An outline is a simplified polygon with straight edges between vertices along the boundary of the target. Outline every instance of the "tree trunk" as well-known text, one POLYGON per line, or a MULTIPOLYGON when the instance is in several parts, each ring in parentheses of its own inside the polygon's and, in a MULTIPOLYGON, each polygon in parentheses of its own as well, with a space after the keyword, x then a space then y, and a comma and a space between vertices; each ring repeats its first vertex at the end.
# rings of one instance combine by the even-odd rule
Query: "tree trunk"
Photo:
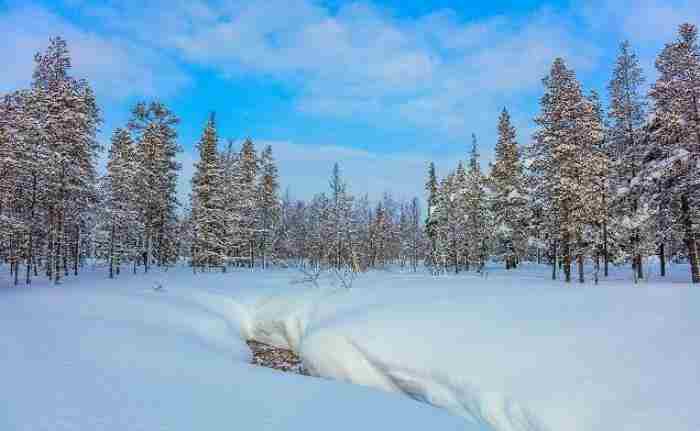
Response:
POLYGON ((143 260, 144 272, 148 273, 149 268, 149 264, 151 252, 151 238, 150 227, 148 227, 146 231, 145 242, 145 249, 142 255, 143 260))
POLYGON ((607 222, 603 222, 603 247, 604 269, 604 276, 607 277, 609 276, 609 262, 608 239, 608 235, 607 222))
POLYGON ((579 282, 579 283, 583 283, 585 282, 584 273, 584 261, 583 256, 584 255, 580 254, 577 257, 578 276, 579 282))
POLYGON ((48 215, 48 224, 49 228, 48 235, 47 254, 46 265, 46 275, 50 281, 53 279, 53 258, 54 248, 53 244, 54 236, 54 223, 55 225, 54 216, 54 210, 53 206, 49 208, 48 215))
POLYGON ((683 216, 685 232, 685 240, 688 251, 688 256, 690 267, 692 284, 700 283, 700 270, 698 263, 697 246, 695 236, 692 230, 692 222, 690 216, 690 209, 687 195, 683 195, 681 199, 682 203, 681 207, 683 216))
POLYGON ((14 232, 10 241, 11 243, 11 273, 14 277, 14 285, 17 286, 18 284, 19 262, 19 254, 18 245, 19 241, 16 240, 17 234, 14 232))
MULTIPOLYGON (((63 236, 63 221, 62 223, 64 209, 60 208, 56 217, 56 224, 55 233, 56 241, 54 245, 54 265, 55 263, 54 272, 54 283, 59 285, 61 277, 61 263, 62 243, 61 243, 63 236)), ((62 203, 61 207, 64 205, 62 203)))
POLYGON ((556 242, 553 242, 552 247, 552 262, 551 260, 552 268, 552 280, 556 280, 557 278, 557 263, 558 265, 557 258, 557 247, 556 242))
POLYGON ((686 240, 687 245, 688 249, 688 254, 690 262, 692 283, 696 284, 700 282, 700 268, 698 267, 698 263, 697 246, 695 238, 691 236, 690 238, 686 240))
POLYGON ((594 280, 594 284, 597 285, 598 285, 599 281, 600 263, 600 257, 598 253, 596 256, 595 263, 594 280))
POLYGON ((114 248, 115 228, 114 223, 112 223, 112 225, 110 235, 110 240, 109 263, 109 278, 112 279, 114 278, 114 248))
POLYGON ((75 247, 74 262, 74 275, 77 276, 78 274, 78 268, 80 252, 80 227, 79 223, 76 223, 75 247))
POLYGON ((572 262, 571 255, 571 248, 570 244, 569 233, 565 232, 562 239, 563 244, 563 268, 565 275, 565 282, 570 284, 571 280, 571 266, 572 262))
POLYGON ((31 268, 34 257, 33 242, 33 231, 34 225, 35 207, 36 199, 37 177, 36 172, 33 172, 32 179, 32 195, 30 211, 30 223, 28 231, 27 257, 26 278, 25 283, 29 286, 31 283, 31 268))
POLYGON ((69 275, 68 266, 68 259, 70 247, 69 245, 68 236, 65 230, 65 218, 64 221, 64 225, 63 229, 64 233, 63 244, 64 244, 63 263, 64 276, 66 277, 69 275))
POLYGON ((660 272, 660 277, 665 277, 666 275, 666 265, 665 246, 663 242, 662 242, 659 247, 660 272))
POLYGON ((641 280, 644 279, 643 270, 643 262, 642 257, 641 255, 637 255, 636 259, 637 265, 636 263, 637 278, 641 280))

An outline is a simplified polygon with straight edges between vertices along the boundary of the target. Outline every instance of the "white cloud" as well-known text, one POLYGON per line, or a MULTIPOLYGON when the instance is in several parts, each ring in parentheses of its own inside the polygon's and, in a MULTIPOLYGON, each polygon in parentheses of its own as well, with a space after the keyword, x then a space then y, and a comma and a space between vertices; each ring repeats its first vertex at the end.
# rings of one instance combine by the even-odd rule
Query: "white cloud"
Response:
MULTIPOLYGON (((334 161, 339 161, 355 194, 369 193, 376 199, 386 188, 406 197, 422 193, 427 160, 435 160, 444 174, 458 158, 427 153, 445 141, 467 143, 470 132, 477 132, 486 160, 494 143, 497 116, 502 106, 510 106, 522 143, 528 142, 541 81, 554 57, 562 56, 584 77, 593 76, 599 89, 603 89, 619 41, 628 37, 638 49, 651 78, 654 58, 663 43, 671 40, 681 21, 700 23, 700 9, 691 0, 593 1, 574 3, 567 9, 536 9, 523 16, 499 16, 465 22, 453 11, 441 10, 416 18, 400 18, 365 1, 346 4, 333 12, 313 0, 270 0, 259 2, 240 0, 103 1, 63 0, 90 25, 91 31, 38 7, 22 7, 0 16, 0 28, 7 29, 0 41, 0 56, 10 59, 0 84, 12 88, 31 75, 31 53, 43 47, 51 34, 67 36, 74 55, 76 72, 90 79, 98 92, 116 101, 133 96, 158 96, 179 90, 188 80, 179 63, 198 64, 223 76, 239 77, 251 74, 294 88, 296 110, 324 121, 329 117, 348 118, 371 127, 429 131, 436 138, 422 149, 383 155, 384 149, 365 151, 334 146, 311 146, 282 141, 272 144, 280 166, 282 181, 304 198, 326 189, 328 175, 334 161)), ((183 167, 178 193, 186 200, 193 163, 192 153, 182 154, 183 167)))
POLYGON ((145 97, 162 96, 176 91, 188 82, 187 76, 180 72, 173 62, 149 49, 132 44, 125 40, 107 36, 84 30, 43 8, 34 6, 27 6, 11 10, 6 14, 0 16, 0 26, 3 30, 3 37, 0 42, 0 57, 9 60, 5 65, 0 91, 5 91, 27 85, 31 79, 34 66, 33 54, 46 48, 50 37, 59 35, 67 39, 71 53, 74 74, 79 77, 88 79, 99 97, 119 101, 135 96, 145 97))
POLYGON ((442 157, 436 158, 430 154, 406 153, 385 154, 331 145, 316 147, 284 141, 257 141, 256 146, 272 145, 273 153, 278 165, 283 189, 289 187, 293 195, 298 198, 309 198, 318 192, 328 192, 328 182, 334 163, 338 162, 343 176, 347 182, 352 193, 357 196, 368 194, 371 199, 379 199, 384 191, 390 191, 395 197, 409 199, 415 197, 422 198, 429 160, 435 161, 439 174, 444 175, 457 164, 457 158, 442 157))
POLYGON ((353 118, 374 126, 388 122, 410 127, 429 128, 456 137, 468 136, 473 126, 472 118, 486 110, 497 115, 506 98, 534 90, 556 55, 566 56, 574 66, 587 70, 595 64, 599 51, 585 40, 570 36, 569 18, 565 14, 542 9, 520 18, 500 17, 464 23, 451 11, 441 11, 419 18, 399 19, 367 2, 343 5, 334 13, 311 0, 270 0, 263 2, 232 0, 210 1, 192 0, 167 3, 124 1, 98 7, 86 6, 83 12, 94 17, 105 27, 177 54, 187 61, 197 63, 231 76, 247 73, 264 75, 294 87, 300 93, 295 106, 302 112, 320 117, 353 118), (159 29, 157 38, 151 37, 151 28, 159 29))

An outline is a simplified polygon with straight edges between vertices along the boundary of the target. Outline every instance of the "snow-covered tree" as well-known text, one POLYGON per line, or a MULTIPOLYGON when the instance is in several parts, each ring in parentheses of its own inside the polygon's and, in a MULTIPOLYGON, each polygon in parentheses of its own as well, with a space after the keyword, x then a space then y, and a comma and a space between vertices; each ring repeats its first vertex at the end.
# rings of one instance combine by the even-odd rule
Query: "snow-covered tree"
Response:
POLYGON ((136 164, 134 145, 131 136, 126 129, 117 128, 112 136, 107 167, 107 174, 102 181, 102 196, 100 209, 104 213, 102 227, 108 237, 108 247, 109 277, 113 279, 115 272, 119 273, 121 263, 126 260, 134 260, 138 257, 137 240, 135 235, 140 229, 138 217, 138 200, 136 196, 139 192, 135 178, 136 164))
POLYGON ((179 205, 176 195, 177 177, 181 167, 175 156, 182 150, 176 141, 177 135, 175 127, 180 121, 166 106, 158 102, 145 103, 141 102, 132 110, 132 117, 128 125, 129 129, 135 136, 135 149, 137 188, 141 191, 138 204, 143 229, 140 240, 141 254, 141 262, 146 272, 154 260, 159 266, 172 263, 176 260, 175 248, 177 224, 176 211, 179 205))
POLYGON ((596 186, 602 156, 595 150, 602 139, 602 125, 594 101, 584 96, 573 71, 568 69, 564 61, 558 57, 554 62, 549 75, 544 79, 545 93, 541 100, 541 113, 535 120, 538 127, 529 150, 534 192, 542 202, 541 208, 550 213, 545 216, 555 248, 562 257, 566 282, 571 282, 571 264, 575 255, 579 269, 579 280, 583 282, 583 262, 591 243, 587 229, 594 221, 595 215, 601 211, 600 205, 591 205, 590 199, 600 193, 596 186))
POLYGON ((240 253, 247 253, 250 267, 254 267, 257 232, 259 224, 259 212, 257 211, 258 193, 258 184, 257 180, 260 167, 260 162, 253 141, 247 138, 243 143, 238 158, 238 173, 237 177, 239 192, 236 202, 238 207, 237 211, 239 218, 239 230, 242 240, 238 247, 240 253))
POLYGON ((650 235, 650 230, 653 219, 646 203, 641 200, 644 190, 632 182, 640 172, 645 150, 644 139, 644 130, 647 102, 643 91, 644 79, 643 72, 637 58, 628 42, 622 42, 612 78, 608 86, 610 105, 608 116, 610 121, 608 151, 613 161, 612 182, 611 187, 615 193, 610 202, 614 216, 615 237, 622 251, 621 259, 631 261, 636 279, 643 277, 642 261, 645 256, 650 253, 655 238, 650 235))
POLYGON ((258 199, 260 227, 260 248, 262 256, 262 266, 264 269, 267 265, 267 259, 271 249, 273 248, 274 236, 280 216, 279 183, 277 168, 272 153, 272 147, 268 145, 263 151, 260 160, 260 173, 258 199))
POLYGON ((82 215, 96 199, 96 180, 95 161, 100 147, 96 139, 97 129, 100 123, 99 111, 92 90, 87 82, 70 77, 71 61, 65 40, 57 36, 51 39, 47 50, 34 56, 36 65, 33 76, 32 91, 42 107, 33 111, 38 114, 47 151, 47 168, 44 174, 47 178, 47 205, 49 213, 53 278, 56 283, 60 282, 61 272, 68 274, 68 261, 71 256, 77 273, 82 215))
POLYGON ((477 271, 481 272, 491 254, 492 246, 492 234, 493 222, 489 208, 490 207, 489 198, 486 188, 486 179, 481 170, 476 136, 473 134, 468 168, 466 175, 466 184, 462 197, 464 201, 466 210, 464 215, 465 225, 465 236, 467 243, 467 260, 476 267, 477 271))
POLYGON ((427 262, 432 266, 437 265, 439 216, 438 213, 439 200, 438 191, 438 182, 434 162, 430 162, 428 170, 428 178, 426 182, 427 202, 427 217, 425 222, 426 228, 426 234, 430 243, 430 254, 427 262))
POLYGON ((527 224, 528 218, 527 197, 525 188, 523 167, 517 142, 515 130, 511 123, 510 116, 507 110, 503 108, 498 125, 498 141, 496 145, 496 159, 490 170, 490 184, 493 189, 492 204, 492 209, 496 226, 496 253, 506 261, 506 269, 515 268, 527 251, 527 224))
POLYGON ((195 171, 192 181, 191 208, 191 221, 193 232, 193 238, 192 263, 193 267, 208 268, 219 266, 225 269, 226 245, 226 221, 225 210, 224 175, 223 168, 218 151, 218 139, 214 114, 211 114, 197 147, 199 152, 199 159, 195 166, 195 171))
POLYGON ((646 153, 644 168, 635 180, 646 183, 649 202, 655 202, 660 210, 671 208, 671 217, 678 233, 683 237, 693 283, 700 283, 700 271, 697 244, 700 196, 697 166, 700 158, 700 47, 698 43, 698 27, 691 24, 682 24, 679 29, 679 36, 674 42, 667 44, 656 60, 656 65, 659 75, 649 94, 654 101, 654 118, 649 127, 649 146, 646 153))

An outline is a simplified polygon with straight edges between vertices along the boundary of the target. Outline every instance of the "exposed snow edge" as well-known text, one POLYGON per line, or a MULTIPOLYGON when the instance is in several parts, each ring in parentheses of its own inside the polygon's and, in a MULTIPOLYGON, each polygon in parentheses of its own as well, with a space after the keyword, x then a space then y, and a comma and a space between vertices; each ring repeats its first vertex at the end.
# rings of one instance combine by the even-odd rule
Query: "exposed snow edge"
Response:
MULTIPOLYGON (((329 296, 342 295, 344 291, 332 290, 297 291, 293 293, 269 296, 260 299, 253 307, 254 313, 248 315, 250 319, 242 336, 257 341, 292 350, 300 356, 306 370, 312 375, 375 388, 404 395, 421 402, 445 409, 464 418, 481 429, 497 431, 549 431, 536 414, 506 395, 481 389, 462 378, 458 378, 433 371, 429 373, 424 370, 407 367, 403 364, 388 363, 361 347, 348 336, 334 329, 329 331, 317 314, 324 302, 329 296)), ((339 316, 331 315, 328 319, 335 319, 339 316)))

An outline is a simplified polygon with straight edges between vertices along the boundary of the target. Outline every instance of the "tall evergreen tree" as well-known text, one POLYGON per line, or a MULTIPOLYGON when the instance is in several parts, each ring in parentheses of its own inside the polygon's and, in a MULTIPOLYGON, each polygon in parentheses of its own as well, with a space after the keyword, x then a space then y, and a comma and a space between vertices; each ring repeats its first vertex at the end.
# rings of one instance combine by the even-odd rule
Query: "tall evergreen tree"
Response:
POLYGON ((680 26, 678 38, 674 42, 667 44, 656 60, 656 65, 659 75, 651 90, 650 95, 655 103, 654 109, 655 119, 650 128, 650 149, 648 147, 644 172, 638 176, 640 181, 653 182, 647 185, 650 200, 673 210, 673 221, 685 243, 693 283, 700 283, 700 270, 697 246, 698 212, 700 201, 699 177, 697 168, 700 157, 700 47, 698 43, 698 30, 695 25, 684 24, 680 26), (664 203, 664 196, 671 198, 664 203))
POLYGON ((579 280, 583 282, 583 261, 588 245, 584 237, 586 227, 591 224, 592 208, 586 200, 595 193, 596 164, 599 160, 595 156, 595 147, 602 138, 602 126, 598 118, 595 105, 583 93, 573 71, 568 69, 564 61, 558 57, 554 62, 549 75, 544 79, 545 93, 541 100, 541 114, 534 120, 539 128, 535 134, 530 150, 531 163, 530 167, 534 180, 534 191, 546 201, 544 208, 551 213, 546 217, 550 222, 551 235, 559 246, 558 253, 562 255, 565 280, 570 283, 572 259, 576 256, 579 267, 579 280))
POLYGON ((242 145, 238 159, 238 173, 239 195, 237 200, 238 208, 237 212, 239 216, 240 224, 240 232, 242 241, 238 249, 242 251, 247 251, 250 267, 253 267, 255 263, 255 253, 259 222, 258 201, 258 185, 257 180, 260 167, 260 162, 253 141, 247 138, 242 145))
POLYGON ((191 199, 193 235, 193 265, 201 268, 219 266, 225 269, 224 261, 226 249, 225 238, 226 230, 224 182, 224 176, 218 152, 218 140, 214 114, 211 114, 198 145, 199 157, 192 180, 192 192, 191 199))
POLYGON ((609 118, 611 122, 609 133, 609 152, 614 162, 613 187, 615 191, 615 200, 611 203, 614 208, 618 238, 620 244, 625 255, 630 256, 636 279, 643 277, 642 262, 649 249, 648 231, 652 220, 649 216, 648 208, 640 200, 643 190, 632 182, 640 172, 645 149, 644 140, 644 128, 647 104, 642 88, 645 82, 642 69, 629 43, 625 41, 621 45, 612 78, 608 86, 610 105, 609 118))
POLYGON ((493 188, 492 208, 496 225, 497 253, 503 257, 506 263, 506 269, 515 268, 520 260, 524 257, 527 247, 527 200, 524 181, 523 167, 520 158, 520 152, 516 139, 516 132, 512 125, 508 111, 504 108, 499 119, 498 130, 498 141, 496 145, 496 159, 491 168, 490 181, 493 188))
POLYGON ((468 258, 476 267, 479 272, 483 271, 486 262, 491 253, 491 244, 493 223, 491 217, 486 189, 486 179, 481 171, 476 135, 472 135, 472 141, 464 197, 466 206, 465 223, 465 236, 468 242, 468 258))
POLYGON ((107 175, 103 180, 104 192, 102 210, 105 214, 103 228, 108 237, 109 278, 113 278, 116 270, 118 273, 121 262, 126 258, 135 259, 135 244, 129 242, 129 238, 138 228, 137 200, 134 194, 138 192, 134 175, 136 171, 134 147, 130 134, 125 129, 117 128, 112 136, 107 167, 107 175))
POLYGON ((259 191, 258 195, 259 199, 261 242, 260 248, 262 253, 262 267, 266 268, 268 255, 272 247, 271 243, 274 239, 274 235, 280 216, 279 183, 278 174, 272 153, 272 147, 268 145, 262 152, 260 163, 261 170, 260 174, 259 191))
POLYGON ((96 200, 96 182, 95 161, 100 147, 96 139, 100 118, 94 94, 86 81, 73 78, 69 74, 71 63, 66 41, 57 36, 51 39, 47 50, 34 56, 36 65, 33 77, 32 90, 45 107, 37 111, 42 116, 36 120, 42 125, 48 153, 47 168, 47 202, 51 227, 53 279, 58 284, 62 272, 68 274, 68 259, 72 256, 76 272, 78 267, 78 249, 81 219, 87 209, 96 200), (69 240, 76 245, 74 254, 70 252, 69 240))
POLYGON ((132 117, 128 126, 130 131, 136 135, 136 177, 138 181, 137 187, 142 190, 138 204, 143 227, 140 241, 141 249, 141 261, 146 272, 154 259, 158 266, 175 262, 175 235, 177 228, 176 210, 179 205, 176 194, 178 172, 181 167, 175 156, 182 151, 176 141, 177 135, 175 127, 180 121, 169 109, 159 102, 152 102, 148 104, 141 102, 132 110, 132 117))
POLYGON ((430 257, 428 261, 430 265, 435 265, 437 262, 437 253, 438 245, 437 241, 438 231, 438 207, 439 203, 438 188, 438 183, 435 166, 433 162, 430 162, 428 170, 428 178, 425 186, 427 194, 427 217, 425 222, 426 228, 426 234, 430 243, 430 257))

